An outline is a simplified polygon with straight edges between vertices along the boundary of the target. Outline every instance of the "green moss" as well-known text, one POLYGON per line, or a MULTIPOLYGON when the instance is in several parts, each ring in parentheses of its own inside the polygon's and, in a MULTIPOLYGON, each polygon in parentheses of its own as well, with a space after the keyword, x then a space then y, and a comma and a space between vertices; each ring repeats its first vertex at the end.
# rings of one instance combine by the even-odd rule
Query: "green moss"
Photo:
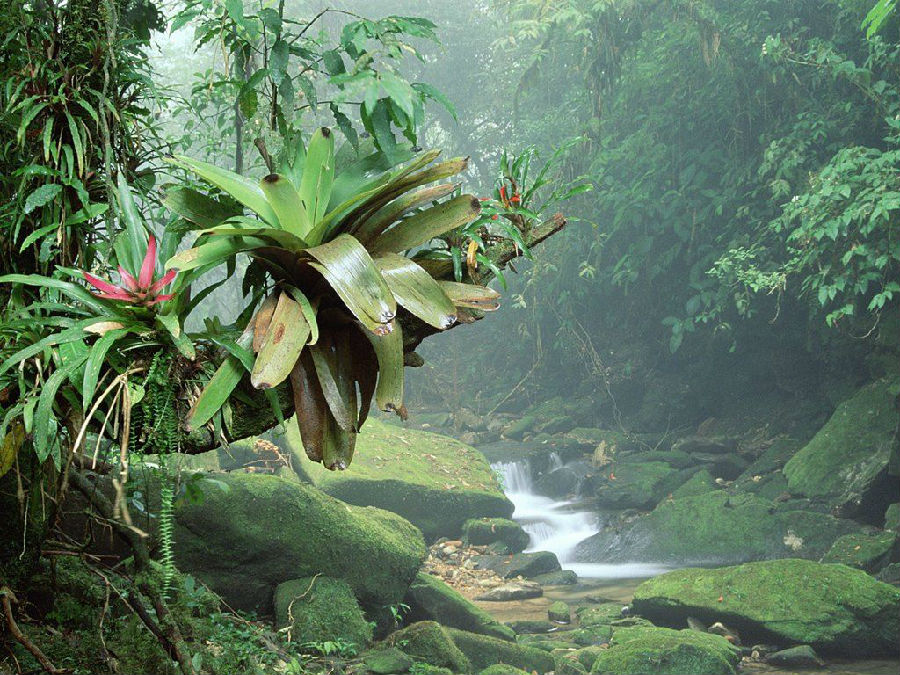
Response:
POLYGON ((464 541, 472 545, 487 545, 502 541, 510 552, 517 553, 525 549, 529 542, 529 536, 517 522, 501 518, 480 518, 467 520, 462 527, 464 541))
POLYGON ((809 644, 822 653, 843 653, 857 657, 897 653, 897 636, 900 631, 900 590, 875 580, 864 572, 841 565, 823 564, 804 560, 789 559, 753 563, 717 569, 687 569, 670 572, 645 582, 634 591, 634 611, 658 623, 680 627, 690 615, 707 623, 721 621, 738 631, 746 641, 771 642, 778 644, 809 644))
POLYGON ((391 647, 382 647, 363 653, 360 657, 368 670, 376 675, 390 675, 407 672, 413 666, 413 659, 398 649, 391 647))
POLYGON ((570 632, 569 634, 572 640, 581 647, 598 646, 604 643, 608 643, 612 636, 612 629, 610 625, 597 624, 589 627, 578 629, 570 632))
POLYGON ((343 640, 354 644, 360 650, 372 640, 372 628, 367 622, 347 581, 321 576, 290 580, 278 585, 275 591, 274 600, 276 623, 277 629, 288 629, 292 641, 298 643, 321 642, 343 640))
POLYGON ((682 475, 667 463, 655 461, 635 464, 616 464, 614 469, 596 485, 595 493, 599 506, 618 510, 631 508, 646 509, 651 508, 678 486, 682 475))
POLYGON ((345 472, 332 472, 305 459, 296 425, 293 421, 289 422, 284 440, 293 449, 294 463, 300 465, 316 486, 328 494, 352 504, 377 507, 399 514, 421 529, 428 541, 443 536, 459 536, 464 522, 470 518, 485 517, 510 518, 513 508, 504 495, 488 463, 477 450, 454 439, 434 433, 403 428, 370 419, 360 433, 353 462, 345 472))
POLYGON ((567 623, 571 621, 570 608, 564 601, 554 601, 548 609, 548 619, 553 622, 562 623, 567 623))
POLYGON ((471 669, 471 664, 467 658, 441 626, 433 621, 420 621, 392 634, 388 639, 389 643, 409 655, 434 666, 448 668, 454 673, 468 673, 471 669))
POLYGON ((831 548, 823 557, 821 563, 842 563, 849 566, 871 572, 878 570, 888 562, 897 544, 897 533, 889 531, 872 533, 855 533, 846 535, 837 539, 831 548))
POLYGON ((501 624, 487 612, 474 604, 439 579, 423 572, 419 572, 409 589, 405 601, 411 607, 408 619, 413 621, 434 620, 444 625, 507 640, 514 640, 515 634, 510 628, 501 624))
POLYGON ((900 530, 900 504, 896 503, 892 503, 887 509, 885 514, 884 529, 897 531, 900 530))
POLYGON ((237 609, 269 612, 275 586, 290 579, 321 574, 346 580, 364 605, 378 606, 394 604, 401 600, 425 556, 424 540, 416 529, 397 515, 377 509, 349 506, 309 486, 269 475, 230 473, 215 476, 227 489, 207 489, 202 504, 181 504, 176 513, 176 560, 179 568, 193 572, 237 609))
POLYGON ((505 641, 448 627, 446 631, 456 645, 466 656, 475 668, 482 669, 492 665, 502 663, 529 671, 536 671, 542 673, 553 670, 555 661, 546 652, 520 644, 505 641))
POLYGON ((862 388, 840 405, 826 424, 805 447, 796 453, 783 468, 790 490, 811 497, 825 497, 834 505, 840 506, 852 501, 861 499, 876 476, 886 470, 891 452, 892 437, 897 424, 897 413, 894 407, 894 400, 900 386, 900 381, 895 378, 885 378, 862 388))
POLYGON ((693 474, 690 479, 684 483, 672 492, 672 497, 676 499, 684 497, 688 497, 700 495, 716 490, 717 488, 712 475, 707 469, 700 469, 693 474))
POLYGON ((479 675, 531 675, 530 671, 527 671, 504 664, 494 664, 480 671, 479 675))
POLYGON ((603 603, 596 605, 592 605, 579 607, 576 611, 579 624, 583 627, 591 627, 609 625, 614 621, 622 618, 622 605, 618 603, 603 603))
POLYGON ((617 675, 682 675, 686 673, 693 675, 728 675, 735 672, 735 667, 740 660, 740 652, 722 637, 690 630, 678 631, 664 628, 648 627, 620 629, 616 631, 610 648, 599 653, 591 669, 591 673, 617 675))

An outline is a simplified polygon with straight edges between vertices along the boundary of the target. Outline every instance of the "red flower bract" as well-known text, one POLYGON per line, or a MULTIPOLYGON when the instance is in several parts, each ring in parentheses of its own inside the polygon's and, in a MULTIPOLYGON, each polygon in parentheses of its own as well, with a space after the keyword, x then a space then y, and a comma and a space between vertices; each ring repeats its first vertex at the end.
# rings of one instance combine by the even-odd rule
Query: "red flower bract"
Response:
POLYGON ((91 291, 94 296, 104 299, 120 301, 147 307, 173 298, 175 294, 159 294, 161 290, 173 281, 176 275, 176 270, 171 270, 155 281, 153 279, 157 261, 157 245, 155 236, 150 234, 147 250, 137 279, 120 265, 118 269, 120 277, 120 285, 105 281, 87 272, 83 272, 83 276, 88 283, 99 291, 91 291))

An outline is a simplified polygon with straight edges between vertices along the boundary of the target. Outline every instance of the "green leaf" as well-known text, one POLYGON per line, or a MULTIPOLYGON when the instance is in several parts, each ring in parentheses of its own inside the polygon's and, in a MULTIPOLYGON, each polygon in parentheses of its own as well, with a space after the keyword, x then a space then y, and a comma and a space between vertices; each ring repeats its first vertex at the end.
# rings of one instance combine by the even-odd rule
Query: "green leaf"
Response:
POLYGON ((500 295, 492 289, 480 285, 441 280, 437 282, 455 306, 476 309, 483 311, 493 311, 499 309, 499 301, 500 295))
POLYGON ((118 329, 105 332, 92 346, 86 362, 82 383, 83 410, 87 411, 91 405, 95 393, 100 371, 105 362, 107 352, 116 341, 127 334, 127 330, 118 329))
POLYGON ((305 321, 302 307, 286 293, 282 292, 280 296, 251 373, 251 384, 258 389, 268 389, 276 386, 288 378, 310 335, 309 327, 305 321))
POLYGON ((399 411, 402 405, 404 380, 403 367, 403 343, 402 330, 397 322, 393 321, 391 325, 391 331, 383 335, 377 335, 366 331, 365 334, 374 349, 378 363, 379 371, 375 394, 376 405, 380 409, 386 411, 399 411))
POLYGON ((195 430, 206 423, 225 403, 240 381, 245 371, 244 367, 236 357, 229 355, 220 365, 195 402, 189 412, 186 421, 187 431, 195 430))
POLYGON ((260 184, 266 198, 277 215, 281 228, 301 238, 306 237, 312 225, 306 208, 299 194, 290 180, 278 174, 274 173, 265 177, 260 184))
POLYGON ((425 188, 404 194, 380 209, 369 217, 360 225, 354 235, 364 244, 375 238, 406 213, 421 206, 438 200, 450 194, 459 187, 459 184, 445 184, 425 188))
POLYGON ((370 249, 376 254, 409 250, 428 242, 432 239, 473 220, 478 216, 481 208, 478 199, 471 195, 461 195, 453 199, 423 211, 404 220, 385 232, 372 243, 370 249))
POLYGON ((324 339, 310 348, 318 379, 324 396, 335 419, 344 431, 356 431, 358 407, 354 382, 352 375, 352 362, 346 349, 338 353, 337 345, 332 343, 330 339, 324 339))
POLYGON ((453 303, 444 292, 440 285, 432 278, 430 274, 412 260, 396 254, 387 254, 374 260, 397 302, 413 314, 427 323, 441 330, 447 329, 455 323, 457 318, 456 309, 453 303))
POLYGON ((178 254, 169 259, 166 264, 166 269, 176 269, 183 272, 202 266, 220 264, 238 253, 264 247, 271 246, 271 242, 258 236, 243 236, 237 237, 216 237, 199 245, 178 254))
POLYGON ((133 199, 130 187, 128 185, 123 172, 119 172, 117 183, 117 191, 122 218, 125 226, 123 231, 117 235, 114 241, 114 247, 119 263, 136 277, 139 273, 147 250, 149 238, 142 219, 133 199))
POLYGON ((441 91, 429 84, 425 83, 412 83, 412 88, 420 94, 435 101, 444 107, 456 122, 457 116, 456 110, 453 104, 441 91))
POLYGON ((108 320, 115 314, 114 306, 94 296, 82 286, 69 282, 36 274, 27 275, 19 274, 11 274, 0 277, 0 283, 20 284, 54 289, 60 291, 68 297, 82 303, 97 314, 105 315, 108 320))
POLYGON ((78 176, 82 177, 84 173, 84 148, 79 126, 68 110, 65 113, 67 120, 73 146, 75 151, 78 168, 78 176))
MULTIPOLYGON (((39 461, 44 462, 51 451, 50 427, 50 419, 56 395, 60 387, 68 378, 71 373, 81 367, 87 357, 82 356, 69 362, 55 371, 43 384, 34 418, 34 449, 39 461)), ((57 468, 61 468, 61 458, 54 456, 54 461, 57 468)))
POLYGON ((181 355, 192 361, 196 356, 195 350, 191 341, 181 328, 179 320, 176 315, 158 314, 155 320, 166 330, 181 355))
POLYGON ((210 197, 190 188, 182 187, 176 187, 166 191, 166 195, 163 201, 166 207, 182 218, 202 228, 211 228, 234 216, 241 215, 242 210, 238 205, 225 203, 210 197))
POLYGON ((23 209, 23 213, 27 215, 36 209, 43 207, 54 199, 62 191, 62 186, 58 184, 46 184, 37 188, 29 194, 25 201, 23 209))
POLYGON ((265 195, 258 185, 238 174, 205 162, 182 156, 178 156, 167 160, 194 173, 208 182, 226 192, 239 202, 249 208, 272 226, 278 227, 278 218, 266 199, 265 195))
POLYGON ((330 242, 308 249, 307 253, 319 262, 310 264, 322 274, 353 314, 371 330, 379 330, 396 315, 396 303, 385 282, 366 250, 356 239, 349 235, 341 234, 330 242))
POLYGON ((312 228, 317 223, 324 217, 330 199, 334 177, 335 164, 334 159, 334 138, 331 130, 326 127, 322 127, 313 134, 308 145, 305 163, 299 191, 300 198, 306 208, 308 227, 312 228))

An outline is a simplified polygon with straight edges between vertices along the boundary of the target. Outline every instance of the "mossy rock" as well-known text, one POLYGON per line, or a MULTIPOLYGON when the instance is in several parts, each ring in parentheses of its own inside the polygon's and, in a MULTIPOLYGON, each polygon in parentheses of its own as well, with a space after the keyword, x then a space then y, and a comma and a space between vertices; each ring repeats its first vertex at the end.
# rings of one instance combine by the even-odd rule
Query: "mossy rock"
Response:
POLYGON ((363 606, 393 605, 402 599, 425 557, 425 546, 420 532, 398 515, 378 509, 349 506, 308 485, 296 483, 271 475, 236 473, 222 473, 215 477, 226 489, 206 487, 202 503, 182 503, 176 511, 176 561, 180 569, 193 573, 237 609, 271 613, 274 589, 280 583, 303 576, 321 574, 346 580, 363 606))
POLYGON ((558 627, 546 620, 515 620, 506 622, 506 625, 512 629, 518 635, 538 635, 548 633, 557 629, 558 627))
POLYGON ((900 530, 900 504, 894 503, 889 505, 885 512, 884 529, 897 531, 900 530))
POLYGON ((409 671, 414 663, 412 658, 397 648, 382 645, 360 655, 360 658, 365 665, 367 670, 375 675, 395 675, 409 671))
POLYGON ((335 641, 341 639, 354 644, 360 651, 372 640, 372 627, 366 620, 349 584, 343 580, 320 576, 295 579, 281 583, 276 587, 274 598, 276 625, 279 630, 288 629, 292 641, 298 643, 335 641))
POLYGON ((898 536, 896 532, 889 531, 870 533, 852 533, 839 538, 820 561, 826 563, 840 563, 869 572, 877 571, 886 565, 891 559, 894 552, 898 546, 898 536))
POLYGON ((730 494, 722 489, 704 494, 662 501, 654 511, 627 524, 617 532, 610 530, 603 531, 581 542, 576 549, 576 558, 583 561, 602 560, 610 562, 640 560, 653 560, 661 563, 688 564, 730 564, 765 559, 800 557, 819 560, 839 536, 858 531, 859 525, 854 522, 807 510, 777 510, 774 502, 746 493, 730 494))
POLYGON ((599 656, 607 650, 608 646, 589 646, 557 657, 557 671, 558 675, 585 673, 589 672, 599 656))
POLYGON ((447 633, 476 669, 483 669, 495 664, 505 664, 531 672, 535 671, 542 673, 554 670, 554 659, 544 651, 523 645, 452 628, 445 628, 447 633))
POLYGON ((689 630, 677 630, 653 627, 636 627, 616 630, 610 648, 599 653, 591 668, 591 674, 610 675, 683 675, 689 673, 693 675, 729 675, 735 672, 735 667, 740 661, 740 651, 721 636, 689 630))
POLYGON ((562 640, 549 639, 548 635, 546 639, 535 639, 524 641, 518 641, 523 645, 544 651, 552 654, 555 650, 573 650, 577 649, 581 646, 573 642, 569 642, 562 640))
POLYGON ((530 671, 527 671, 504 664, 494 664, 480 671, 479 675, 531 675, 530 671))
POLYGON ((467 520, 463 526, 463 540, 472 545, 482 546, 501 542, 505 544, 509 552, 518 553, 524 550, 529 542, 529 536, 517 522, 508 519, 500 518, 480 518, 467 520))
POLYGON ((699 469, 685 482, 672 492, 672 497, 675 499, 700 495, 715 491, 717 488, 714 477, 707 469, 699 469))
POLYGON ((472 603, 440 579, 420 571, 408 590, 405 601, 411 607, 408 619, 412 621, 433 620, 445 626, 453 627, 510 641, 516 638, 513 630, 494 619, 489 613, 472 603))
POLYGON ((862 571, 837 564, 824 564, 800 559, 788 559, 753 563, 716 569, 687 569, 670 572, 644 582, 634 591, 634 610, 658 624, 683 626, 689 616, 709 624, 720 621, 737 631, 747 643, 807 644, 822 653, 859 657, 900 654, 897 637, 900 632, 900 589, 878 581, 862 571))
POLYGON ((864 519, 877 525, 887 506, 897 498, 897 478, 889 474, 889 464, 893 450, 893 436, 898 423, 898 415, 894 404, 900 385, 900 379, 893 377, 879 380, 862 388, 840 405, 825 425, 806 446, 796 453, 783 468, 791 492, 826 499, 830 505, 841 510, 842 515, 864 519))
POLYGON ((567 624, 571 621, 571 612, 569 606, 564 602, 559 600, 552 603, 548 609, 548 617, 549 621, 558 623, 567 624))
POLYGON ((578 583, 578 578, 576 573, 571 570, 561 570, 537 575, 531 578, 542 586, 565 585, 573 585, 578 583))
POLYGON ((618 603, 603 603, 599 604, 579 607, 576 611, 579 624, 583 627, 591 627, 609 625, 613 622, 622 618, 622 605, 618 603))
POLYGON ((675 469, 684 469, 697 465, 697 460, 687 453, 675 449, 667 451, 646 451, 627 454, 619 458, 619 463, 632 463, 663 462, 675 469))
POLYGON ((610 641, 613 631, 611 625, 597 624, 570 631, 569 635, 571 640, 581 647, 592 647, 601 645, 610 641))
POLYGON ((390 425, 376 419, 369 419, 359 435, 353 461, 346 471, 333 472, 306 460, 295 423, 291 420, 287 425, 286 441, 294 450, 294 463, 300 465, 319 489, 350 504, 372 506, 397 513, 418 527, 429 542, 444 536, 454 538, 460 536, 465 520, 484 517, 511 518, 513 505, 505 496, 485 458, 476 449, 447 436, 390 425))
POLYGON ((396 632, 389 636, 387 642, 407 654, 430 665, 449 669, 454 673, 470 673, 472 666, 465 654, 458 648, 446 630, 435 621, 421 621, 412 624, 396 632))
POLYGON ((609 473, 594 483, 594 494, 600 507, 615 510, 634 509, 650 509, 688 478, 665 462, 656 461, 636 464, 617 463, 609 473))
POLYGON ((561 567, 555 554, 548 551, 540 551, 529 553, 520 553, 509 556, 489 555, 474 556, 476 569, 489 570, 494 571, 502 577, 508 579, 513 579, 519 576, 529 578, 543 574, 560 571, 561 567))
POLYGON ((516 420, 503 429, 502 434, 504 437, 515 440, 519 440, 523 439, 525 435, 533 430, 538 420, 536 416, 532 415, 526 415, 516 420))

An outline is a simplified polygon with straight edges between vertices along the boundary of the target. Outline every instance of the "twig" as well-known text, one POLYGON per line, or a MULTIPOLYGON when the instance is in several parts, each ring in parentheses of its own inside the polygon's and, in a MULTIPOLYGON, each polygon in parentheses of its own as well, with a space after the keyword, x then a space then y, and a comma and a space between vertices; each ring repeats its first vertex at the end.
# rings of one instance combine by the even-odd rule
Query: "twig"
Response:
POLYGON ((0 587, 0 596, 8 628, 13 637, 29 651, 41 665, 45 671, 54 675, 61 674, 67 671, 56 668, 43 653, 19 628, 14 619, 12 611, 11 602, 18 604, 18 601, 10 588, 6 586, 0 587))

